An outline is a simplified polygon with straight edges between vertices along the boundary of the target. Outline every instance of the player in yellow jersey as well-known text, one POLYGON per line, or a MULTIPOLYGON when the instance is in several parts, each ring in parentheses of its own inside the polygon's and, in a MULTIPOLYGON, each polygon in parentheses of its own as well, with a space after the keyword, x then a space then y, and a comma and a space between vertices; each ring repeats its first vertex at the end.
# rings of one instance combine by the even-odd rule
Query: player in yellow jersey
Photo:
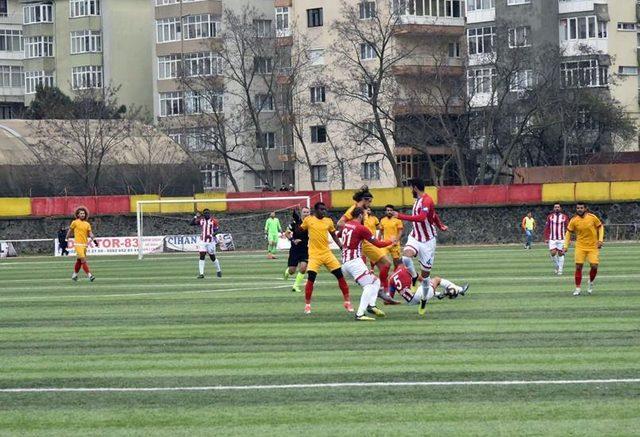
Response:
POLYGON ((342 245, 336 233, 336 229, 332 220, 327 215, 327 210, 326 206, 323 202, 319 202, 314 205, 314 211, 313 215, 306 217, 302 223, 301 229, 308 232, 309 236, 308 251, 309 257, 307 269, 307 282, 305 288, 305 306, 304 313, 308 315, 311 311, 311 299, 315 281, 319 268, 323 266, 328 270, 336 277, 344 299, 343 305, 347 311, 353 312, 354 310, 350 301, 349 288, 342 271, 340 263, 330 249, 329 245, 328 234, 341 249, 342 245))
POLYGON ((575 262, 576 266, 575 275, 575 282, 576 288, 572 295, 577 296, 581 295, 582 268, 586 259, 590 265, 590 270, 588 286, 588 294, 592 293, 599 263, 599 249, 604 245, 604 226, 598 217, 588 211, 586 204, 579 202, 576 206, 576 211, 577 215, 570 220, 568 225, 563 249, 565 254, 569 247, 571 239, 571 233, 575 234, 576 239, 575 250, 575 262))
POLYGON ((363 225, 375 236, 377 233, 378 227, 380 222, 378 218, 374 215, 370 207, 366 209, 366 214, 363 225))
MULTIPOLYGON (((388 289, 388 276, 391 265, 387 250, 375 246, 367 241, 363 241, 362 246, 362 253, 372 264, 378 267, 379 271, 379 278, 385 293, 388 289)), ((354 205, 349 208, 338 222, 338 229, 341 230, 345 223, 354 219, 353 214, 353 210, 357 207, 363 208, 366 211, 370 209, 373 197, 367 186, 364 186, 353 195, 354 205)), ((386 293, 379 296, 384 299, 387 303, 396 303, 386 298, 386 293)), ((369 214, 365 214, 364 221, 365 225, 369 220, 369 214)))
POLYGON ((87 275, 90 281, 94 281, 95 277, 90 271, 86 258, 86 253, 88 245, 92 242, 97 246, 98 244, 92 231, 91 225, 88 221, 88 213, 87 209, 83 207, 78 207, 75 212, 75 218, 72 222, 67 233, 66 238, 68 241, 72 233, 74 237, 74 246, 77 254, 77 258, 72 276, 72 280, 77 281, 78 273, 81 267, 87 275))
POLYGON ((381 238, 385 240, 395 240, 398 242, 388 248, 389 253, 392 257, 395 269, 402 263, 401 248, 399 241, 403 231, 403 222, 397 218, 393 216, 395 209, 393 205, 389 204, 385 206, 385 216, 380 220, 379 229, 381 232, 381 238))

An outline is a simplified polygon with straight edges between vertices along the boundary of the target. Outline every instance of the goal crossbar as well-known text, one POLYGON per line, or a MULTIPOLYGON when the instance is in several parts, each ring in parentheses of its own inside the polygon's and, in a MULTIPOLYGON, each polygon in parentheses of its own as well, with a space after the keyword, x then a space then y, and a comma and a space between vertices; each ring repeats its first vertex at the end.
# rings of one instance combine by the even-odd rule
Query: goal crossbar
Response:
POLYGON ((146 200, 140 200, 136 202, 137 233, 138 245, 138 259, 142 260, 144 251, 143 244, 143 205, 181 204, 194 204, 209 203, 232 202, 247 202, 252 201, 256 202, 271 201, 305 201, 307 208, 311 207, 311 196, 306 196, 277 196, 253 198, 225 198, 211 199, 207 198, 197 199, 168 199, 146 200))

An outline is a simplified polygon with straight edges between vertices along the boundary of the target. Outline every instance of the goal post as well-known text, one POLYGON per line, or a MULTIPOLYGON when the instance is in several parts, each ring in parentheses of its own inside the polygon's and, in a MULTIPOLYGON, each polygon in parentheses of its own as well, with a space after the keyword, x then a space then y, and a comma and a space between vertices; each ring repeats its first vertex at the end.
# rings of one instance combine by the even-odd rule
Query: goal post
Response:
POLYGON ((209 204, 225 202, 225 203, 248 202, 288 201, 294 202, 290 207, 296 206, 296 204, 303 204, 310 208, 311 206, 311 200, 313 196, 309 195, 303 195, 299 196, 280 196, 262 197, 240 198, 215 198, 211 199, 207 198, 181 199, 167 199, 145 200, 140 200, 136 202, 137 237, 138 243, 138 260, 143 259, 144 253, 143 241, 144 211, 145 205, 180 204, 209 204))

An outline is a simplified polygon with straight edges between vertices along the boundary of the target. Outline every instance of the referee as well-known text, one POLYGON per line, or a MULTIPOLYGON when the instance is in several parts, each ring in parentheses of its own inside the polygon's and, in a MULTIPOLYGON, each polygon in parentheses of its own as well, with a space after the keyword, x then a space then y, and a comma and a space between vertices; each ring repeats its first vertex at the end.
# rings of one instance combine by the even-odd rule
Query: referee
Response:
POLYGON ((289 253, 287 268, 284 273, 285 280, 289 279, 291 275, 298 271, 292 288, 292 292, 302 292, 300 287, 306 273, 308 260, 308 245, 309 239, 308 232, 301 229, 301 225, 304 219, 310 215, 310 208, 303 207, 299 215, 295 209, 292 213, 293 221, 288 227, 285 233, 291 243, 291 247, 289 253))

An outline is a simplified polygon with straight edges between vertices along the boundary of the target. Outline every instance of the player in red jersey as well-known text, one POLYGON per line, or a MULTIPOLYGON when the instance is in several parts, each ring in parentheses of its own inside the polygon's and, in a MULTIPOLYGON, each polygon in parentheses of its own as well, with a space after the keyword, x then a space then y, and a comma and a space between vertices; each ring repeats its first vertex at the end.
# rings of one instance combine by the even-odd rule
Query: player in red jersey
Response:
POLYGON ((198 226, 201 228, 201 232, 198 244, 199 260, 199 272, 198 279, 204 279, 205 258, 208 253, 216 268, 218 277, 222 276, 221 266, 219 261, 216 257, 216 245, 217 241, 215 236, 219 229, 219 225, 216 219, 212 217, 209 209, 204 209, 201 216, 198 212, 190 223, 193 226, 198 226))
POLYGON ((397 267, 389 279, 389 283, 390 293, 397 293, 405 300, 408 305, 419 305, 418 313, 422 315, 426 314, 426 305, 429 300, 434 297, 441 299, 447 296, 452 299, 458 297, 458 295, 465 295, 469 288, 468 284, 459 286, 448 280, 437 276, 429 279, 426 288, 423 283, 414 290, 412 289, 413 279, 407 268, 402 265, 397 267), (435 292, 440 285, 444 288, 444 292, 435 292))
POLYGON ((569 217, 562 212, 562 208, 560 204, 556 203, 553 207, 553 212, 548 215, 544 230, 544 236, 545 242, 548 242, 549 251, 557 275, 562 275, 565 258, 563 248, 569 217))
POLYGON ((365 216, 365 210, 360 207, 356 207, 351 211, 352 219, 344 224, 341 235, 342 249, 342 271, 346 274, 350 275, 363 289, 363 291, 358 309, 355 315, 356 321, 373 321, 374 319, 365 315, 365 311, 380 317, 385 317, 385 313, 376 307, 376 300, 381 284, 380 279, 373 274, 367 267, 362 256, 362 245, 365 241, 370 243, 374 246, 380 248, 391 246, 395 241, 381 241, 376 239, 372 233, 363 223, 365 216))
POLYGON ((429 289, 429 278, 435 257, 437 229, 445 231, 449 228, 441 222, 440 218, 436 212, 433 200, 429 195, 424 192, 425 184, 423 180, 416 178, 408 181, 408 184, 411 188, 413 196, 416 200, 413 207, 411 215, 401 214, 395 211, 391 215, 402 220, 412 222, 413 228, 404 247, 402 260, 405 267, 410 271, 414 285, 418 278, 418 275, 413 264, 412 258, 417 257, 421 267, 421 278, 425 289, 429 289))

